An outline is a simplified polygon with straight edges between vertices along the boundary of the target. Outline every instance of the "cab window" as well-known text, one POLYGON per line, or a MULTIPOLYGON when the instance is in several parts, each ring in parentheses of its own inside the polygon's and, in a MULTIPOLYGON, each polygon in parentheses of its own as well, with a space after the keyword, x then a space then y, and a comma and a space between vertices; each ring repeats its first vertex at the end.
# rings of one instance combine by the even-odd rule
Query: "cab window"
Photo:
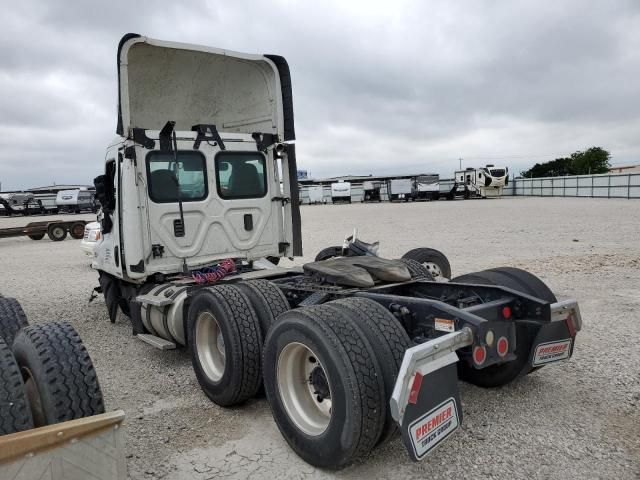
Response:
POLYGON ((219 152, 216 156, 215 161, 216 177, 218 194, 224 199, 235 199, 258 198, 264 197, 267 192, 266 164, 265 158, 260 152, 219 152))
POLYGON ((208 195, 205 157, 198 151, 177 151, 175 158, 173 152, 163 152, 155 151, 149 153, 146 159, 147 167, 148 189, 151 200, 156 203, 168 203, 177 202, 179 198, 184 202, 203 200, 208 195))

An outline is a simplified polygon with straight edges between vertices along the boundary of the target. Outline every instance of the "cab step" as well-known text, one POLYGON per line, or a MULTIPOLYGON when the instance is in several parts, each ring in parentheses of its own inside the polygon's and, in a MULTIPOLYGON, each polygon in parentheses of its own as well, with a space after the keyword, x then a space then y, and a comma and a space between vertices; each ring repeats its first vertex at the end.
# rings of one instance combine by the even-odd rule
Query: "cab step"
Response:
POLYGON ((162 350, 166 350, 175 349, 176 345, 175 343, 154 335, 148 334, 137 334, 137 337, 144 342, 158 349, 162 350))

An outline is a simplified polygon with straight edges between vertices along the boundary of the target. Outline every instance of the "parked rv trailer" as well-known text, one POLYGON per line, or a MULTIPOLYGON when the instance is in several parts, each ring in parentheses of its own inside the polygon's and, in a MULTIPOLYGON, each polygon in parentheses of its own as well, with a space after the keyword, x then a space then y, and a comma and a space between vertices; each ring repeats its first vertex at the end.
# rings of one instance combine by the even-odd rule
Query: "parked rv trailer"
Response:
POLYGON ((340 202, 344 202, 351 203, 351 182, 338 182, 331 184, 331 193, 332 203, 340 202))
POLYGON ((388 195, 390 201, 400 200, 406 202, 413 198, 413 183, 412 179, 408 178, 402 179, 392 179, 388 181, 388 195))
POLYGON ((414 200, 437 200, 439 197, 439 175, 435 174, 428 174, 426 175, 420 175, 415 178, 413 193, 414 200))
POLYGON ((308 194, 309 204, 324 203, 324 194, 322 185, 310 185, 307 190, 308 194))
POLYGON ((35 200, 41 204, 43 212, 42 213, 50 214, 54 214, 58 213, 58 207, 56 203, 57 193, 44 193, 42 194, 34 194, 35 200))
POLYGON ((75 190, 63 190, 58 192, 56 199, 56 204, 60 212, 79 213, 83 210, 89 210, 94 211, 96 210, 95 203, 95 196, 93 192, 88 190, 77 189, 75 190))
POLYGON ((1 213, 8 216, 13 215, 26 215, 42 213, 42 208, 39 202, 34 197, 33 193, 27 192, 15 192, 11 193, 0 194, 0 204, 2 207, 1 213))
POLYGON ((493 197, 501 197, 504 186, 508 184, 508 167, 496 167, 493 165, 488 165, 479 169, 469 168, 455 172, 455 180, 457 185, 453 187, 458 192, 464 190, 467 192, 464 196, 465 198, 476 197, 484 198, 493 197))
POLYGON ((381 196, 382 182, 376 181, 364 181, 363 184, 363 191, 362 202, 381 202, 381 196))

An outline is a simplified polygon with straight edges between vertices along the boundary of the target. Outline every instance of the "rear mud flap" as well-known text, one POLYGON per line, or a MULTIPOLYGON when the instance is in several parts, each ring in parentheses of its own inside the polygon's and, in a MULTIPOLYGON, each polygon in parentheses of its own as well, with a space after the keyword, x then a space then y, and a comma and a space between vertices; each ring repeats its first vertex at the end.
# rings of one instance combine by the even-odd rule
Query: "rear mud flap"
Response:
POLYGON ((456 362, 458 357, 454 354, 450 359, 454 361, 423 376, 417 371, 408 402, 402 419, 401 430, 404 443, 411 458, 416 461, 421 460, 439 444, 453 433, 462 423, 462 413, 459 394, 456 362))
POLYGON ((569 359, 573 353, 574 341, 565 322, 552 322, 541 327, 538 331, 532 344, 529 360, 530 367, 538 367, 555 362, 569 359))

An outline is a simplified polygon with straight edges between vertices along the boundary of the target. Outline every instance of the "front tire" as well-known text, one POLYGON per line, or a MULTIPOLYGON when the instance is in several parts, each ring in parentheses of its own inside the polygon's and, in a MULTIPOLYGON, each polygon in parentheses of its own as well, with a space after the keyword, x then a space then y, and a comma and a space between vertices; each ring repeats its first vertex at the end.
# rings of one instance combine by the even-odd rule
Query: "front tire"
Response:
POLYGON ((195 296, 189 309, 187 328, 188 341, 193 367, 200 386, 206 395, 216 404, 225 407, 241 403, 255 396, 259 389, 262 381, 262 337, 260 325, 255 311, 246 295, 235 285, 220 285, 200 290, 195 296))

